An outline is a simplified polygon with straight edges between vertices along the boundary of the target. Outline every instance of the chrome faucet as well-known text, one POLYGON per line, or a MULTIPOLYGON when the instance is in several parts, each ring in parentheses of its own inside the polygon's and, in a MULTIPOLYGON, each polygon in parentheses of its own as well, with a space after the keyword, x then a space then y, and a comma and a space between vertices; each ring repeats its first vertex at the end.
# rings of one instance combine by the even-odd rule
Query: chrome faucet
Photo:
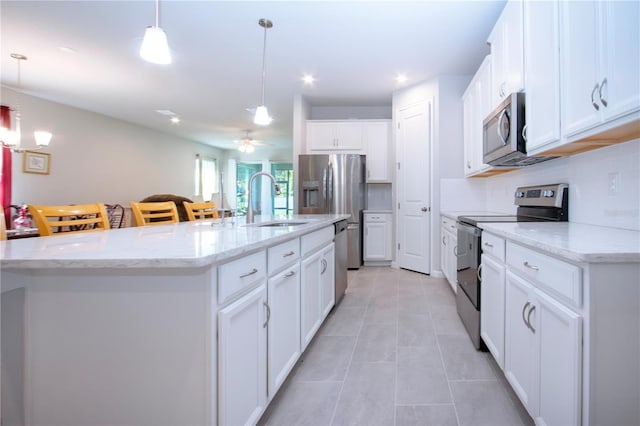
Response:
POLYGON ((280 195, 281 191, 279 185, 278 185, 274 176, 267 172, 261 171, 253 174, 250 178, 248 184, 248 202, 246 220, 247 225, 254 222, 254 215, 255 213, 252 207, 252 186, 253 182, 256 177, 261 175, 266 176, 270 178, 273 184, 275 195, 280 195))

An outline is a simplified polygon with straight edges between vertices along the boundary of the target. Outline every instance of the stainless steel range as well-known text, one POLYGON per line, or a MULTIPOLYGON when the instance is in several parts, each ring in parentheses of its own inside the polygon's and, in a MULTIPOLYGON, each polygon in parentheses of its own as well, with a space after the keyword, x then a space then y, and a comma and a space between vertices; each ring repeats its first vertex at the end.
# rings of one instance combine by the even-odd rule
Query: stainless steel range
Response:
POLYGON ((514 203, 518 206, 516 215, 472 216, 459 216, 457 224, 457 282, 458 286, 456 296, 457 310, 476 348, 485 349, 480 337, 480 325, 481 261, 482 231, 477 225, 480 223, 497 222, 568 221, 568 184, 553 184, 547 185, 520 187, 514 193, 514 203))

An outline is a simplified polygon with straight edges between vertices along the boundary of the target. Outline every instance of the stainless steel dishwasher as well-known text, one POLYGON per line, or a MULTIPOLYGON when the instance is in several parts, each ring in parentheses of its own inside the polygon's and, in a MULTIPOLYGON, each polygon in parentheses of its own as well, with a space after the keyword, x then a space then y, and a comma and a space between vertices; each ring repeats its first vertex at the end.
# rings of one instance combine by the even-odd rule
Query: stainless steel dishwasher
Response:
POLYGON ((343 220, 335 223, 335 235, 334 239, 335 249, 335 305, 337 306, 344 295, 347 285, 347 263, 348 259, 347 236, 347 220, 343 220))

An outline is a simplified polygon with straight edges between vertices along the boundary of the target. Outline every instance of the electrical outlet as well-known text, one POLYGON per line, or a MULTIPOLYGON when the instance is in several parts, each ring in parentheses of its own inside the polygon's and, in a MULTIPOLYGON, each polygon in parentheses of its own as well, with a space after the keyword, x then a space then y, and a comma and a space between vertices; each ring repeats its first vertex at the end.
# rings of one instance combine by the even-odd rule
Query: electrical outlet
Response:
POLYGON ((607 188, 608 186, 608 195, 613 196, 617 195, 619 193, 620 189, 621 182, 620 179, 620 173, 618 172, 609 172, 608 175, 607 188))

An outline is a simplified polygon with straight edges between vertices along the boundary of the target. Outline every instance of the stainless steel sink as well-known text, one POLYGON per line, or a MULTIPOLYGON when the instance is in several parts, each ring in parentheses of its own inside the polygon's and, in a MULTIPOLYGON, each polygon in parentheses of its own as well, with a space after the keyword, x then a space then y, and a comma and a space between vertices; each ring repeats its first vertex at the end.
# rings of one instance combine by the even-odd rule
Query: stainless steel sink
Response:
POLYGON ((276 222, 271 222, 262 224, 258 223, 253 226, 260 227, 284 227, 302 225, 309 223, 307 222, 285 221, 280 221, 276 222))

